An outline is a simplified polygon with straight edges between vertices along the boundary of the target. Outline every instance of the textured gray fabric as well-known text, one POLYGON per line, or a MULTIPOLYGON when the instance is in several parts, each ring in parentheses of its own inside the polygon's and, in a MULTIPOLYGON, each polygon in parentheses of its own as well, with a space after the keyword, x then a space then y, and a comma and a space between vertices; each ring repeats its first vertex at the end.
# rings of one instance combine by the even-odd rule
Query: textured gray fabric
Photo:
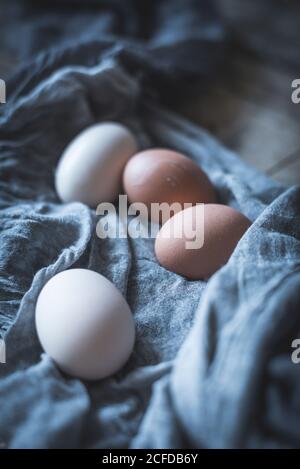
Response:
POLYGON ((202 130, 146 101, 141 95, 138 81, 128 75, 111 58, 94 67, 55 67, 41 82, 6 107, 0 117, 1 236, 0 257, 2 275, 0 281, 1 307, 1 327, 6 336, 7 365, 0 365, 0 393, 1 399, 0 444, 9 447, 200 447, 299 446, 299 371, 290 361, 290 341, 300 333, 299 305, 300 260, 299 187, 286 190, 247 166, 202 130), (65 146, 83 128, 103 120, 116 120, 128 125, 137 136, 141 148, 157 145, 170 147, 184 152, 200 164, 217 187, 220 201, 237 208, 255 222, 239 243, 228 264, 207 282, 189 281, 160 267, 155 259, 152 239, 98 240, 95 230, 97 220, 94 211, 79 203, 62 205, 54 192, 53 178, 55 166, 65 146), (50 359, 43 355, 34 328, 35 302, 42 287, 54 274, 71 267, 85 267, 102 273, 118 287, 131 306, 136 323, 137 339, 133 355, 125 367, 114 377, 90 384, 63 376, 50 359), (288 418, 292 424, 286 428, 288 418))

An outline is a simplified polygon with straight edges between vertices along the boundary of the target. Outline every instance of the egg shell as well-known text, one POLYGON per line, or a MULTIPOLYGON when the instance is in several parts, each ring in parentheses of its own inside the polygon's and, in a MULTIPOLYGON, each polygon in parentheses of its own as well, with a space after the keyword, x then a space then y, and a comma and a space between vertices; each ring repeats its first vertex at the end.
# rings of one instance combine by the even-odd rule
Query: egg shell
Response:
MULTIPOLYGON (((208 204, 203 206, 195 206, 178 213, 168 220, 162 227, 157 236, 155 243, 155 253, 160 264, 167 269, 190 279, 196 280, 208 278, 224 265, 226 264, 240 239, 251 224, 250 220, 233 208, 224 205, 216 204, 208 204), (187 249, 186 241, 191 241, 191 237, 185 235, 195 229, 197 215, 202 222, 198 222, 198 230, 203 229, 204 237, 204 242, 203 246, 196 249, 187 249), (204 207, 204 225, 200 212, 204 207), (178 238, 177 233, 182 233, 182 237, 178 238)), ((200 232, 197 237, 200 239, 200 232)))
MULTIPOLYGON (((158 149, 146 150, 138 153, 131 158, 126 165, 123 176, 123 186, 131 203, 138 202, 144 203, 147 207, 149 213, 152 203, 161 203, 165 202, 169 204, 176 202, 181 203, 181 208, 174 211, 171 215, 178 212, 184 208, 183 203, 189 203, 194 205, 197 203, 214 203, 216 200, 216 193, 213 186, 205 172, 201 170, 199 166, 189 158, 182 154, 168 149, 158 149)), ((163 221, 159 216, 151 218, 153 222, 163 221)))
POLYGON ((47 353, 63 371, 72 376, 89 380, 101 379, 113 374, 123 366, 128 359, 133 349, 135 334, 134 322, 129 306, 117 288, 107 279, 96 272, 84 269, 71 269, 55 275, 43 288, 38 298, 36 306, 36 328, 41 345, 47 353))
POLYGON ((122 173, 125 165, 128 160, 137 150, 137 144, 131 132, 124 126, 115 122, 107 122, 94 125, 81 132, 66 148, 58 164, 55 177, 55 182, 56 190, 60 198, 64 202, 69 202, 78 201, 86 204, 91 207, 95 207, 102 202, 113 202, 120 192, 122 181, 122 173))

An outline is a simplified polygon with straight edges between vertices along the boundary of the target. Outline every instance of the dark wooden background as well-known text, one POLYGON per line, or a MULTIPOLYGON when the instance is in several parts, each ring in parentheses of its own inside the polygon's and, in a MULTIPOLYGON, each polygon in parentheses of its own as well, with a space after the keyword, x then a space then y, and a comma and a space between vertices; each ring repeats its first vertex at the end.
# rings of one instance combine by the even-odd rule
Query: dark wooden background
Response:
POLYGON ((193 121, 204 127, 217 137, 228 147, 238 153, 241 158, 269 175, 276 180, 280 181, 289 186, 300 183, 300 104, 294 104, 291 99, 292 88, 291 83, 296 78, 300 78, 300 74, 290 66, 288 67, 281 63, 264 60, 252 53, 233 46, 228 60, 220 72, 205 88, 201 87, 195 91, 195 95, 187 101, 175 104, 174 108, 193 121))

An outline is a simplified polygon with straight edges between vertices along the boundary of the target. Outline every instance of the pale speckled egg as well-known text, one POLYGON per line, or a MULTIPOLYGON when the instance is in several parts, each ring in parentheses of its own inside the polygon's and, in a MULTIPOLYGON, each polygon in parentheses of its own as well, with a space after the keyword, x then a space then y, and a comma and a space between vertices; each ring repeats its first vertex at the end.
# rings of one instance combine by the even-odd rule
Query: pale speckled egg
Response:
POLYGON ((206 279, 227 263, 237 244, 251 224, 250 220, 238 211, 228 206, 217 204, 207 204, 194 206, 176 214, 163 225, 157 236, 155 243, 155 251, 157 259, 162 266, 171 271, 193 280, 206 279), (203 245, 196 249, 186 248, 192 240, 198 243, 197 238, 203 241, 203 245), (204 236, 200 234, 200 229, 204 236))
MULTIPOLYGON (((158 148, 143 151, 138 153, 131 158, 126 165, 123 176, 123 186, 131 203, 137 202, 141 202, 145 204, 150 212, 151 204, 158 203, 166 203, 170 204, 177 203, 181 204, 181 208, 173 210, 173 215, 184 208, 183 204, 187 203, 195 205, 197 203, 212 203, 216 202, 216 192, 211 182, 205 172, 201 170, 199 166, 188 157, 172 150, 158 148)), ((152 217, 152 221, 157 222, 159 220, 152 217)))
POLYGON ((115 122, 107 122, 94 125, 81 132, 66 148, 58 164, 55 176, 55 184, 56 190, 60 198, 64 202, 72 202, 76 201, 84 203, 91 207, 95 207, 102 202, 113 202, 120 192, 122 183, 122 173, 125 165, 128 160, 137 150, 137 144, 133 135, 125 126, 115 122))
POLYGON ((116 372, 126 363, 133 349, 135 337, 135 330, 133 318, 128 304, 115 286, 107 279, 100 274, 86 269, 72 269, 57 274, 44 286, 39 295, 36 306, 36 328, 41 345, 49 356, 55 361, 59 368, 68 374, 82 379, 93 380, 104 378, 116 372))

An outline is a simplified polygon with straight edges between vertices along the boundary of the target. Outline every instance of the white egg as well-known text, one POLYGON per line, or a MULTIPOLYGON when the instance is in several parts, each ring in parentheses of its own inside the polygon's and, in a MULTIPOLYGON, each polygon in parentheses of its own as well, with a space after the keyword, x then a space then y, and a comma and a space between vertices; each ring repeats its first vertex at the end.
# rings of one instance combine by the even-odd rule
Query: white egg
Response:
POLYGON ((70 202, 77 201, 82 202, 91 207, 95 207, 102 202, 113 202, 118 195, 121 189, 122 172, 125 165, 128 160, 137 150, 137 145, 135 139, 130 131, 124 126, 118 123, 112 122, 107 122, 94 125, 81 132, 66 148, 60 160, 56 171, 55 182, 56 189, 59 196, 63 202, 70 202))
POLYGON ((38 298, 36 306, 36 325, 38 336, 42 346, 47 353, 63 371, 72 376, 89 380, 97 380, 111 375, 121 368, 127 361, 133 349, 135 337, 134 321, 129 307, 122 295, 110 281, 98 273, 84 269, 71 269, 55 275, 43 288, 38 298))

